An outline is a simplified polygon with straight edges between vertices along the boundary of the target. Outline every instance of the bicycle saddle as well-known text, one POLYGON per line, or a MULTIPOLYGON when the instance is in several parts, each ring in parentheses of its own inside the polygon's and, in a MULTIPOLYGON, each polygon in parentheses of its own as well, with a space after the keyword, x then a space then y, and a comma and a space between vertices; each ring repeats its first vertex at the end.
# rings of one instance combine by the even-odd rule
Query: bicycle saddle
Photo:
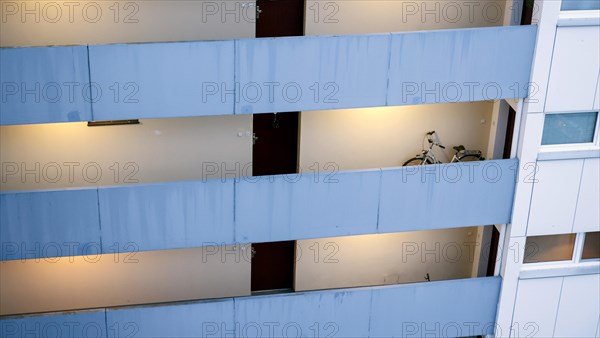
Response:
POLYGON ((472 155, 476 156, 481 157, 482 153, 480 150, 463 150, 462 153, 462 155, 472 155))
POLYGON ((460 146, 455 146, 452 148, 458 152, 463 151, 466 149, 463 145, 462 145, 458 145, 460 146))

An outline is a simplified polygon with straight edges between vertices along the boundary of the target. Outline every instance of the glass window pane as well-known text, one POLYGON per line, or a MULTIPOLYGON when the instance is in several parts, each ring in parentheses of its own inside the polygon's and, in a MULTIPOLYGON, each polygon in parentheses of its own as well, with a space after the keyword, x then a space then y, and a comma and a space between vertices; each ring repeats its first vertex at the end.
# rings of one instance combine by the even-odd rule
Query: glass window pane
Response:
POLYGON ((584 113, 574 113, 552 114, 546 114, 545 119, 542 140, 542 145, 581 143, 586 143, 593 142, 597 116, 598 112, 588 112, 584 113))
POLYGON ((561 9, 562 11, 575 10, 596 10, 600 9, 600 1, 598 0, 562 0, 561 9))
POLYGON ((595 259, 600 258, 600 232, 590 232, 585 234, 585 238, 582 256, 582 259, 595 259))
POLYGON ((571 260, 575 241, 576 234, 566 234, 562 235, 535 236, 527 238, 523 263, 535 263, 553 261, 558 261, 571 260))

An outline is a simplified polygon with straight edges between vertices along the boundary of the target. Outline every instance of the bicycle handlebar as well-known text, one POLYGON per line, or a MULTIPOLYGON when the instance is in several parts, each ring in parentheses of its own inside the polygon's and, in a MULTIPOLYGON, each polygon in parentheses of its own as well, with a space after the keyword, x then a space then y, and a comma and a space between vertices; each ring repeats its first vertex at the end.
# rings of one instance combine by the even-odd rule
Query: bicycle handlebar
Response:
POLYGON ((434 142, 431 136, 436 133, 435 129, 434 131, 429 131, 431 132, 426 133, 428 142, 431 144, 435 145, 443 149, 446 147, 436 142, 434 142))

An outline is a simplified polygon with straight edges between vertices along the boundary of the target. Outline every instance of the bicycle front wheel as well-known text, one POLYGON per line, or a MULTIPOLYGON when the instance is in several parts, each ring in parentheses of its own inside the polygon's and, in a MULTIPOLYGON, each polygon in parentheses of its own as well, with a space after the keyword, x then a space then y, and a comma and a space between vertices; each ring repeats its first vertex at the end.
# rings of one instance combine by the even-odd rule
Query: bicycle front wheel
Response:
POLYGON ((403 166, 413 166, 420 165, 431 164, 429 160, 430 159, 425 159, 414 157, 404 163, 403 166))

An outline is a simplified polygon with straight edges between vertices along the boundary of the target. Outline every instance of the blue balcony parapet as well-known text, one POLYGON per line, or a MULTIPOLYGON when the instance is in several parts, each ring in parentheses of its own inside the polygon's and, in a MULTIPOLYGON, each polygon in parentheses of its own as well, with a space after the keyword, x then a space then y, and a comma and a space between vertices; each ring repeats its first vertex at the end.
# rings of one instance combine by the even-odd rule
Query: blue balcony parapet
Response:
POLYGON ((227 336, 244 337, 411 337, 436 336, 450 337, 488 335, 498 329, 494 323, 501 282, 501 277, 480 278, 375 287, 302 292, 273 295, 242 297, 164 305, 110 309, 79 313, 8 318, 0 319, 0 330, 2 338, 20 337, 31 332, 58 332, 60 336, 68 336, 69 329, 81 330, 88 328, 87 336, 100 337, 138 336, 143 337, 223 337, 227 336))
POLYGON ((114 120, 146 118, 204 116, 209 115, 225 115, 233 113, 234 103, 233 95, 228 95, 222 100, 221 90, 234 90, 234 41, 203 41, 199 42, 132 44, 90 46, 90 66, 91 82, 103 90, 104 95, 93 102, 93 117, 97 120, 114 120), (117 91, 121 94, 117 99, 114 95, 117 91), (218 95, 210 94, 219 89, 218 95))
POLYGON ((333 173, 307 173, 300 175, 283 175, 263 177, 256 181, 242 180, 236 184, 236 240, 242 243, 286 240, 377 233, 378 207, 381 188, 381 170, 365 170, 333 173))
POLYGON ((255 182, 243 180, 236 184, 236 240, 242 243, 313 238, 437 229, 507 223, 510 221, 518 160, 495 160, 490 161, 393 168, 378 170, 350 171, 346 172, 264 177, 255 182))
POLYGON ((87 46, 69 46, 65 47, 0 48, 0 84, 1 88, 0 109, 0 125, 88 121, 92 119, 91 89, 89 75, 87 46))
POLYGON ((265 39, 247 39, 236 41, 236 80, 240 85, 239 101, 236 105, 235 114, 247 114, 273 112, 385 106, 388 89, 388 80, 391 34, 377 34, 375 35, 340 36, 319 36, 265 39), (255 98, 252 91, 256 85, 263 89, 260 97, 255 98), (269 82, 273 84, 274 93, 267 92, 269 82))
POLYGON ((464 29, 456 31, 443 30, 392 34, 391 51, 391 59, 389 71, 388 105, 393 106, 430 103, 465 102, 527 97, 530 86, 529 80, 536 35, 536 26, 504 26, 491 29, 464 29), (514 45, 522 49, 515 54, 512 53, 514 45), (510 56, 504 53, 511 49, 510 56))
POLYGON ((83 311, 55 314, 48 314, 36 316, 22 317, 17 317, 10 319, 0 319, 0 336, 6 338, 11 337, 52 337, 106 337, 107 333, 107 328, 105 318, 105 310, 98 310, 94 311, 83 311))
POLYGON ((0 193, 0 231, 1 249, 0 256, 1 260, 6 260, 89 255, 95 255, 101 252, 100 238, 101 238, 98 208, 98 197, 96 189, 11 193, 0 193))
POLYGON ((518 160, 512 159, 328 173, 311 173, 230 179, 137 185, 45 192, 4 192, 0 194, 0 231, 2 243, 2 260, 107 253, 118 251, 143 251, 244 243, 249 243, 450 228, 510 223, 518 160))
POLYGON ((463 102, 524 97, 528 95, 530 72, 537 26, 506 26, 496 27, 342 36, 314 36, 187 42, 103 45, 92 46, 0 49, 0 66, 2 70, 2 94, 0 121, 2 125, 75 121, 136 119, 239 114, 393 106, 432 103, 463 102))
POLYGON ((234 243, 234 179, 224 181, 218 180, 183 182, 108 188, 99 188, 100 216, 102 227, 102 242, 119 246, 121 251, 139 251, 158 250, 168 248, 185 248, 234 243))
POLYGON ((498 160, 494 161, 469 162, 404 168, 400 170, 396 169, 382 169, 382 176, 378 228, 379 232, 413 231, 467 226, 501 224, 509 223, 512 209, 518 164, 517 160, 498 160))

